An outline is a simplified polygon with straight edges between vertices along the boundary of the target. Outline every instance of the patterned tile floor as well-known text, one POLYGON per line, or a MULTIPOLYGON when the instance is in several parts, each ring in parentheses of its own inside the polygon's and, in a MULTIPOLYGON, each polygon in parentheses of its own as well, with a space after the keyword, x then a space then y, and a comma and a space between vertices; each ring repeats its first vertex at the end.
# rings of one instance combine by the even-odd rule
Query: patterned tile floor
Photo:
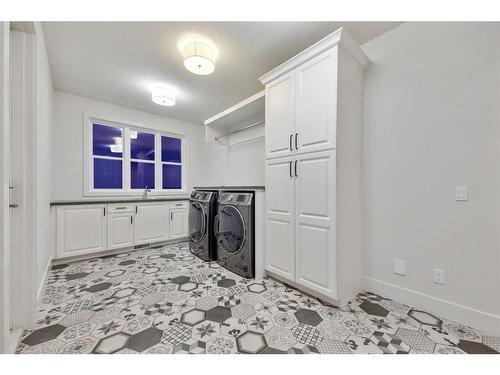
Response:
POLYGON ((190 254, 187 242, 56 266, 50 272, 36 326, 24 331, 17 349, 18 353, 295 353, 494 353, 500 352, 500 338, 487 335, 475 330, 368 292, 361 293, 343 309, 329 307, 310 297, 271 279, 257 281, 243 279, 213 263, 206 263, 190 254))

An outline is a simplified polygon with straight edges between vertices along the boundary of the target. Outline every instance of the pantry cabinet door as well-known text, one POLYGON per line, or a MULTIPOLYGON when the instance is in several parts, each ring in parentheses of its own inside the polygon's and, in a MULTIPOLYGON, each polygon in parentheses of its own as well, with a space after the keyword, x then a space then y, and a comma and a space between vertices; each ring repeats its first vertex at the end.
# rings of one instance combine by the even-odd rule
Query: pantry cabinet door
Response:
POLYGON ((293 154, 293 135, 295 131, 295 73, 292 71, 267 84, 266 89, 265 122, 265 151, 267 159, 286 156, 293 154))
POLYGON ((266 163, 266 184, 265 247, 266 251, 265 258, 265 269, 287 280, 291 281, 295 281, 295 255, 294 198, 293 157, 271 160, 266 163))
POLYGON ((294 136, 294 145, 295 153, 308 153, 336 148, 337 118, 337 45, 296 68, 296 132, 294 136))
POLYGON ((336 167, 335 151, 324 152, 296 156, 297 168, 297 175, 295 183, 295 194, 296 282, 312 290, 337 300, 337 261, 335 227, 336 167))
POLYGON ((107 245, 106 240, 106 204, 90 204, 88 205, 79 205, 57 206, 57 212, 56 243, 56 258, 62 258, 90 254, 106 250, 107 245))

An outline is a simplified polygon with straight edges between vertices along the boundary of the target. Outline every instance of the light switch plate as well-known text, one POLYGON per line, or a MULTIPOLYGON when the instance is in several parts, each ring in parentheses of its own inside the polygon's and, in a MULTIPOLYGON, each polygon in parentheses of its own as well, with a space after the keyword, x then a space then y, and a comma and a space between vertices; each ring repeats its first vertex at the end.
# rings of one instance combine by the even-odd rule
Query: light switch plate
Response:
POLYGON ((455 186, 455 201, 467 201, 468 199, 468 187, 466 186, 455 186))
POLYGON ((399 275, 406 276, 406 261, 397 259, 393 259, 393 271, 394 273, 399 275))

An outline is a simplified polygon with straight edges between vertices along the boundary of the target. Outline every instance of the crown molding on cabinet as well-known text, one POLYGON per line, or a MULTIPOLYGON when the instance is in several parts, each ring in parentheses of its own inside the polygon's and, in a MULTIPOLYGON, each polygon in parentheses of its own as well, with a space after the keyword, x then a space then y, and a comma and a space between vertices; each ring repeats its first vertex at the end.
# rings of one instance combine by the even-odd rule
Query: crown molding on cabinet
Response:
POLYGON ((324 51, 336 45, 338 45, 353 56, 363 67, 366 67, 370 61, 361 48, 357 44, 344 28, 340 28, 322 39, 277 67, 259 78, 260 82, 265 85, 270 82, 318 55, 324 51))

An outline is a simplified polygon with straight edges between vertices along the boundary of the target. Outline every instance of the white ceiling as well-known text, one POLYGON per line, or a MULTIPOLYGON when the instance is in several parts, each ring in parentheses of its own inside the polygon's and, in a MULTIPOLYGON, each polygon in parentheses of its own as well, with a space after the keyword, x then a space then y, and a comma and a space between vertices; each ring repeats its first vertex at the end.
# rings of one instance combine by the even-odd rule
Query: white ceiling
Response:
POLYGON ((362 44, 401 24, 395 22, 147 22, 44 22, 43 26, 55 89, 186 121, 202 124, 204 120, 263 89, 257 78, 341 26, 345 27, 358 43, 362 44), (216 44, 220 52, 214 73, 208 76, 197 76, 187 71, 183 66, 183 59, 178 47, 179 41, 194 34, 211 39, 216 44), (177 104, 173 107, 162 107, 151 102, 148 87, 154 83, 168 84, 178 89, 177 104))

